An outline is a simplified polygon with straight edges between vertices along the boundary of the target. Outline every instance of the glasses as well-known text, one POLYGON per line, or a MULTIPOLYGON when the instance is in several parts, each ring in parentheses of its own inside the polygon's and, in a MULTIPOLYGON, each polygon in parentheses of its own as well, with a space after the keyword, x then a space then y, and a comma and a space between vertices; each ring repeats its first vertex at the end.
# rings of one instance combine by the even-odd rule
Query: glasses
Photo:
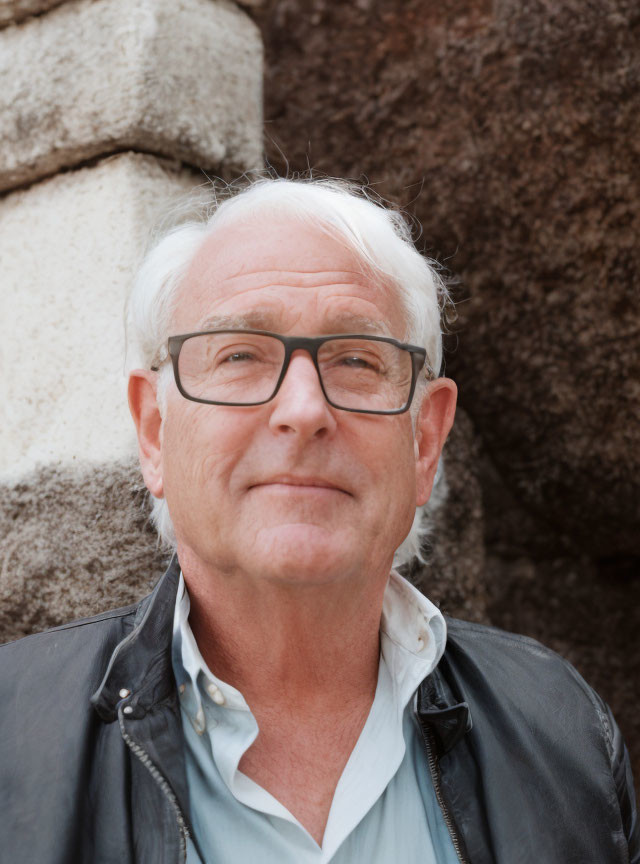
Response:
POLYGON ((324 396, 331 406, 348 411, 373 414, 400 414, 410 407, 420 372, 426 367, 428 379, 436 376, 426 366, 426 349, 385 337, 357 335, 334 335, 309 338, 284 336, 266 331, 247 329, 229 329, 171 336, 168 340, 168 354, 171 359, 177 388, 185 398, 200 403, 233 406, 253 406, 266 403, 275 397, 286 375, 292 355, 296 350, 305 350, 313 360, 324 396))

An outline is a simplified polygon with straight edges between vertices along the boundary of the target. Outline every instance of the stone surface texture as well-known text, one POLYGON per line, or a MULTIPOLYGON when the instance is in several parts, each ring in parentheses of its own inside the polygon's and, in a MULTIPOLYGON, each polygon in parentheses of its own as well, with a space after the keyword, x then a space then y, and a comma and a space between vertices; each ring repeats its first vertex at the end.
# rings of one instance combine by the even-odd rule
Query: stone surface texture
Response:
POLYGON ((131 149, 179 159, 209 172, 225 171, 236 173, 262 165, 261 113, 262 101, 262 44, 256 26, 235 4, 224 0, 99 0, 79 0, 2 31, 0 61, 0 190, 9 189, 111 152, 131 149))
POLYGON ((0 0, 0 27, 19 22, 29 16, 36 15, 45 12, 54 7, 61 4, 65 0, 0 0))
POLYGON ((640 633, 634 618, 640 572, 640 295, 637 290, 640 262, 640 10, 635 0, 527 0, 443 0, 368 0, 346 5, 317 0, 270 0, 252 13, 265 38, 266 152, 275 169, 367 178, 379 193, 403 205, 416 218, 425 248, 450 268, 457 278, 458 319, 451 324, 446 368, 460 384, 460 400, 478 435, 478 470, 474 476, 481 488, 485 554, 486 615, 496 624, 523 631, 568 654, 611 703, 632 749, 636 777, 640 782, 640 737, 632 693, 637 692, 640 633))
POLYGON ((444 468, 444 490, 440 496, 433 496, 426 508, 431 528, 423 553, 426 563, 415 562, 404 574, 448 615, 488 624, 487 603, 487 589, 485 583, 484 521, 478 463, 479 441, 470 421, 463 409, 458 409, 454 427, 445 446, 443 458, 444 468), (434 507, 432 503, 435 497, 443 498, 442 503, 434 507))
POLYGON ((124 364, 123 307, 134 269, 141 259, 150 226, 175 196, 182 196, 200 180, 197 174, 176 164, 140 154, 123 154, 103 160, 93 167, 66 173, 0 199, 0 257, 2 276, 0 303, 3 337, 0 346, 0 403, 2 407, 2 446, 0 450, 0 478, 19 475, 41 465, 91 461, 99 463, 135 452, 133 426, 126 405, 124 364))
POLYGON ((2 501, 0 508, 0 641, 4 642, 71 620, 132 603, 148 593, 165 566, 166 557, 159 551, 155 532, 148 523, 147 494, 134 460, 110 460, 102 464, 96 462, 46 466, 23 475, 13 482, 1 481, 2 501))

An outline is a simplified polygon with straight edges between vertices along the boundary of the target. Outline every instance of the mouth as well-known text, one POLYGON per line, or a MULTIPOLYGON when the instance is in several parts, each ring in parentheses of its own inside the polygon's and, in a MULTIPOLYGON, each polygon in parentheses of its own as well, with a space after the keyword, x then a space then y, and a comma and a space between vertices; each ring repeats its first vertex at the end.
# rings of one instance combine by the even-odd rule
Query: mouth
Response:
POLYGON ((248 488, 252 489, 264 487, 268 487, 285 492, 307 492, 311 493, 334 492, 351 495, 345 488, 333 482, 323 478, 312 476, 278 475, 254 484, 248 488))

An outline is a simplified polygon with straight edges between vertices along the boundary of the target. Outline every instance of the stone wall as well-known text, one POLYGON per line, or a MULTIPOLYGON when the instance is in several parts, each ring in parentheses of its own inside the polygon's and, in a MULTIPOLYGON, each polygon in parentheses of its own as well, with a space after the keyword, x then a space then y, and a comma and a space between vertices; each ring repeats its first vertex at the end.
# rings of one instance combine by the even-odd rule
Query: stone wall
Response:
POLYGON ((431 566, 416 575, 450 613, 474 616, 541 639, 571 659, 612 705, 632 751, 636 779, 640 782, 640 722, 636 705, 640 681, 640 268, 640 13, 636 0, 497 0, 361 0, 348 4, 317 0, 266 0, 252 12, 261 29, 266 51, 265 114, 268 158, 279 171, 315 171, 370 180, 377 191, 414 213, 423 246, 456 276, 457 320, 451 323, 445 364, 459 386, 464 422, 448 445, 450 500, 437 520, 431 566))

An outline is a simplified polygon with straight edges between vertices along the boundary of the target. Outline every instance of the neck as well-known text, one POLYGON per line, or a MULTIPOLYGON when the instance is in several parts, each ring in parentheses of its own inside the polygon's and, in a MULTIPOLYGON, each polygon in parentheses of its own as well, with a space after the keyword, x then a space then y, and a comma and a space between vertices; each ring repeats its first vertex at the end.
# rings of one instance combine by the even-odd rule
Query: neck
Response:
POLYGON ((275 708, 300 716, 349 704, 354 706, 373 700, 377 681, 379 653, 379 629, 383 596, 389 571, 319 584, 303 584, 260 579, 244 573, 223 573, 205 564, 186 549, 179 549, 179 557, 191 601, 190 624, 202 656, 213 673, 239 690, 253 710, 275 708))

